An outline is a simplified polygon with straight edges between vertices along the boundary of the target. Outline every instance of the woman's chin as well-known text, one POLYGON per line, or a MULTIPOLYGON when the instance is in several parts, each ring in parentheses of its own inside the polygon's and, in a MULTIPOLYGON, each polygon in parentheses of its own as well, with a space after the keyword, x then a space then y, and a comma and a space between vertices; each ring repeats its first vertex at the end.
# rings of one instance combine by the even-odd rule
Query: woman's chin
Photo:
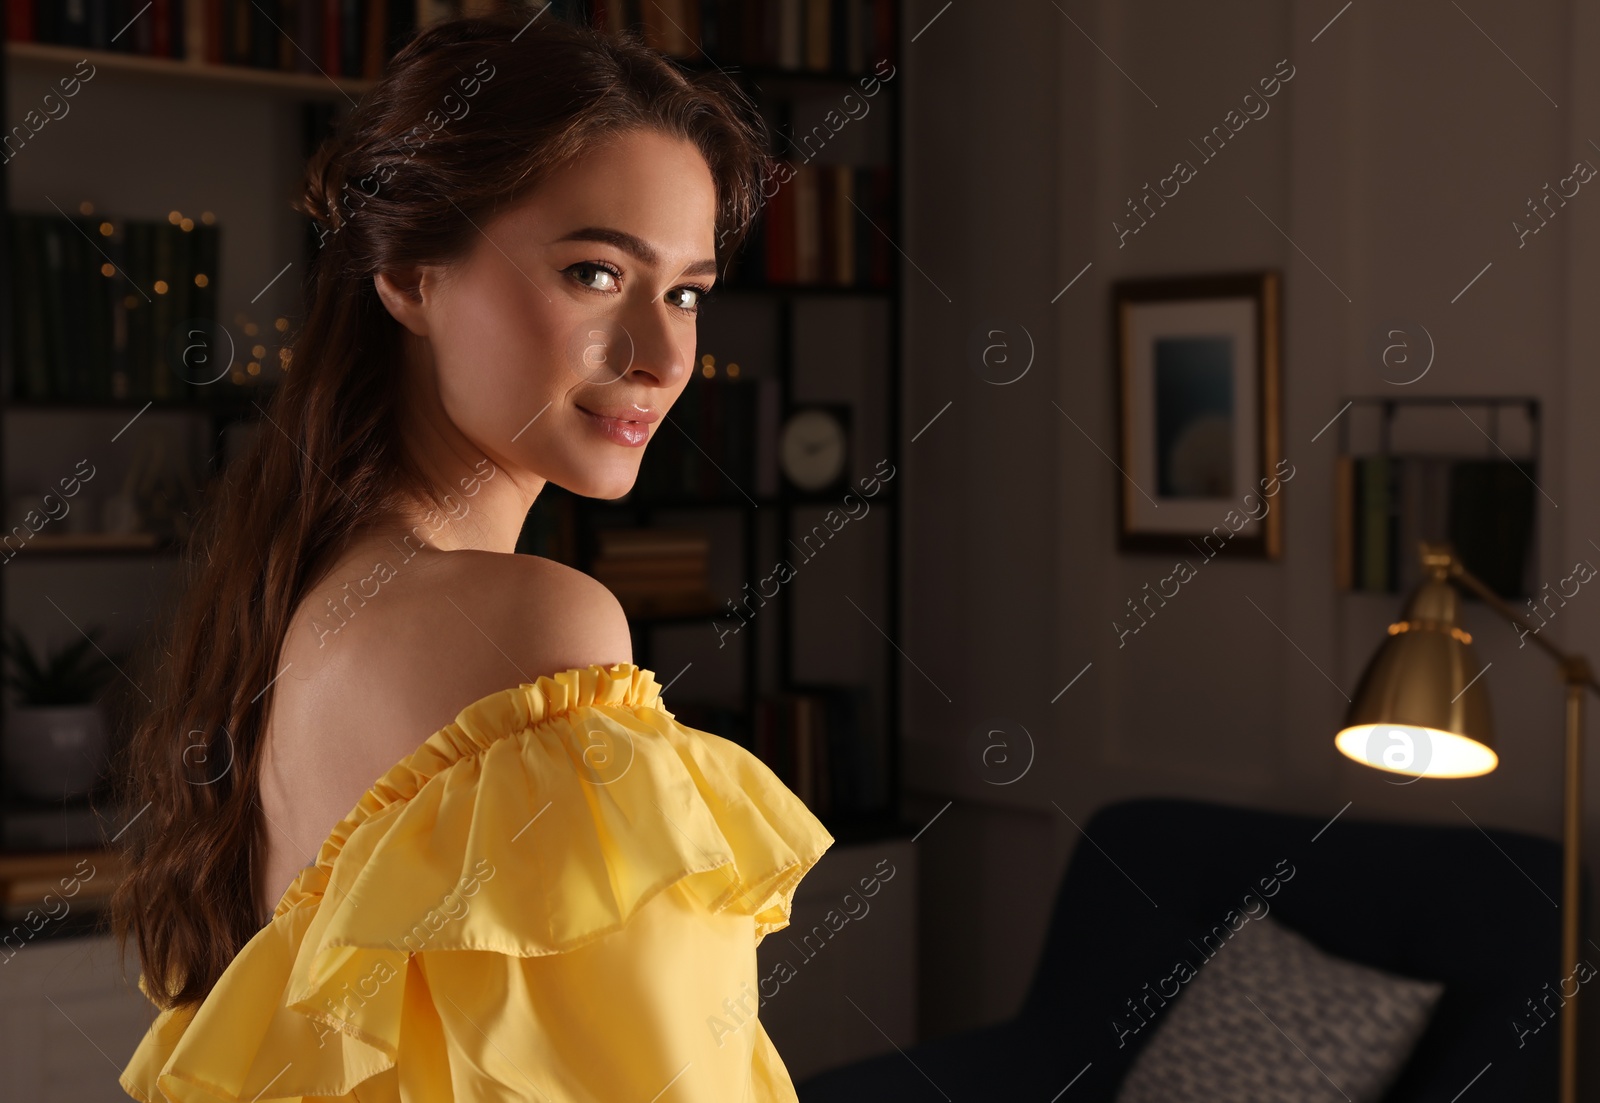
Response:
POLYGON ((581 497, 605 500, 612 500, 624 497, 634 488, 637 480, 637 468, 628 471, 612 474, 598 475, 593 472, 588 472, 570 482, 560 484, 571 492, 581 497))

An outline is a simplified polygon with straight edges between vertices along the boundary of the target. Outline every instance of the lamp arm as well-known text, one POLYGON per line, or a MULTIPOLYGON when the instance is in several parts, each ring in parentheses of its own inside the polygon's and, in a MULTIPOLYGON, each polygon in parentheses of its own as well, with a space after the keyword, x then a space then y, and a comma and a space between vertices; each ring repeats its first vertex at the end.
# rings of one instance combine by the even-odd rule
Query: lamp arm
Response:
POLYGON ((1540 630, 1515 610, 1484 583, 1464 567, 1458 558, 1451 556, 1449 566, 1449 579, 1458 586, 1471 592, 1497 613, 1528 630, 1528 637, 1561 665, 1565 679, 1570 683, 1582 685, 1600 695, 1600 683, 1595 677, 1586 659, 1581 656, 1563 651, 1538 634, 1540 630))

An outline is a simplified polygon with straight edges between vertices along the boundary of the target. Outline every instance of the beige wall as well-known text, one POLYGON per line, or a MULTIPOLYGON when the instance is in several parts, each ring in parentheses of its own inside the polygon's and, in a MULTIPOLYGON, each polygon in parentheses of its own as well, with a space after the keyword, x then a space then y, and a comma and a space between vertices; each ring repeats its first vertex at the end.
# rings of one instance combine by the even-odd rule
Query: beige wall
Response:
MULTIPOLYGON (((1332 583, 1333 431, 1310 440, 1351 395, 1537 394, 1545 420, 1540 509, 1538 580, 1557 580, 1600 539, 1596 443, 1600 196, 1582 192, 1521 249, 1510 223, 1544 184, 1600 153, 1600 86, 1582 51, 1600 41, 1600 12, 1568 0, 1509 6, 1478 3, 1436 3, 1354 4, 1324 30, 1340 4, 1061 1, 1057 5, 951 6, 908 49, 906 253, 939 287, 908 265, 906 437, 953 404, 907 451, 906 651, 951 700, 907 666, 908 777, 931 813, 958 801, 925 836, 925 904, 966 919, 926 932, 924 1033, 932 1035, 1012 1014, 1033 967, 1052 894, 1083 817, 1124 794, 1181 794, 1328 816, 1352 800, 1351 816, 1467 824, 1456 803, 1482 825, 1559 834, 1560 690, 1550 664, 1475 606, 1468 615, 1490 678, 1503 764, 1485 779, 1397 786, 1336 756, 1330 741, 1366 656, 1397 608, 1394 599, 1337 594, 1332 583), (1120 650, 1111 624, 1123 602, 1171 563, 1115 552, 1116 472, 1098 449, 1114 449, 1107 285, 1115 278, 1267 268, 1285 273, 1285 452, 1297 471, 1282 497, 1287 551, 1277 564, 1219 558, 1120 650), (1190 145, 1285 57, 1296 69, 1266 117, 1250 124, 1121 249, 1111 224, 1129 196, 1192 152, 1190 145), (1040 350, 1034 369, 1010 387, 982 383, 965 361, 968 332, 994 318, 1027 325, 1040 350), (997 718, 1029 729, 1038 760, 1018 784, 987 785, 976 771, 973 733, 997 718), (1391 326, 1426 324, 1439 348, 1430 374, 1406 389, 1387 382, 1377 352, 1391 326), (1341 689, 1337 689, 1249 603, 1252 599, 1341 689), (1094 265, 1054 305, 1049 301, 1089 261, 1094 265), (1053 705, 1050 700, 1088 662, 1094 665, 1053 705), (1493 266, 1453 305, 1450 300, 1488 262, 1493 266), (970 899, 974 877, 993 900, 970 899)), ((1556 641, 1600 656, 1600 598, 1583 592, 1550 627, 1556 641)), ((908 38, 942 6, 921 0, 905 14, 908 38)), ((1599 815, 1589 815, 1589 854, 1600 859, 1599 815)), ((1591 804, 1600 814, 1600 769, 1589 769, 1591 804)))

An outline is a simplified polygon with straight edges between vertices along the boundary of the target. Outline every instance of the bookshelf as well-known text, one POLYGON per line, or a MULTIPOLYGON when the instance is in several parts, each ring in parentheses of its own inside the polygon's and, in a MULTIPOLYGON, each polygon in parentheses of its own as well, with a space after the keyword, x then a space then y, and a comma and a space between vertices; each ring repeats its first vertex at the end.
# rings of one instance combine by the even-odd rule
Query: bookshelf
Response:
MULTIPOLYGON (((10 119, 29 105, 5 102, 15 74, 34 99, 38 88, 87 58, 98 72, 89 90, 125 99, 153 117, 215 100, 217 113, 233 104, 271 147, 256 153, 224 142, 220 154, 198 141, 188 153, 236 162, 206 167, 230 191, 226 212, 218 201, 220 295, 213 308, 220 327, 237 332, 241 344, 262 343, 261 371, 245 379, 237 369, 215 387, 87 396, 63 390, 27 394, 10 336, 17 280, 11 218, 19 179, 60 201, 67 217, 155 221, 166 211, 152 194, 173 173, 173 156, 112 151, 107 157, 126 167, 109 180, 81 165, 75 176, 32 161, 25 146, 12 163, 0 164, 0 489, 8 510, 24 454, 35 469, 60 466, 81 439, 133 442, 140 434, 166 435, 202 479, 217 470, 255 420, 255 402, 272 385, 274 325, 299 309, 296 273, 270 284, 288 242, 302 274, 313 246, 302 220, 285 210, 301 161, 325 128, 372 86, 371 76, 253 65, 209 57, 193 0, 184 26, 185 57, 37 41, 3 41, 0 114, 10 119), (107 209, 84 215, 75 189, 91 188, 107 209)), ((885 79, 872 96, 870 115, 854 117, 816 163, 834 165, 831 260, 826 277, 768 264, 763 220, 734 278, 714 294, 700 347, 714 356, 720 385, 733 362, 775 398, 777 426, 792 412, 816 403, 852 403, 850 477, 866 475, 880 457, 897 465, 900 452, 901 294, 888 241, 899 240, 902 223, 896 167, 901 136, 899 83, 885 79), (818 378, 816 364, 829 358, 803 352, 805 337, 845 319, 842 332, 869 332, 871 350, 850 371, 867 383, 862 393, 818 378), (842 173, 867 160, 880 170, 846 184, 842 173), (852 196, 861 213, 846 210, 839 196, 852 196), (861 181, 876 181, 874 202, 861 181)), ((835 597, 826 633, 800 631, 816 592, 813 572, 784 588, 720 656, 686 659, 688 671, 667 698, 684 721, 749 741, 774 696, 813 690, 820 701, 846 681, 820 669, 806 655, 834 651, 835 636, 871 658, 857 688, 864 700, 856 736, 876 757, 882 798, 865 811, 822 814, 842 843, 909 835, 894 811, 899 803, 900 680, 898 657, 889 641, 901 620, 896 565, 900 553, 901 523, 893 482, 873 498, 871 516, 851 525, 852 594, 870 618, 835 597)), ((633 616, 637 662, 655 669, 664 684, 680 675, 668 662, 689 635, 715 639, 712 618, 742 583, 762 578, 789 540, 841 499, 798 490, 770 470, 760 491, 749 470, 730 471, 734 483, 708 481, 692 493, 666 486, 642 487, 618 503, 580 500, 551 487, 536 506, 519 550, 552 554, 580 568, 592 568, 603 529, 698 526, 712 534, 708 557, 720 565, 715 601, 649 609, 633 616), (534 547, 542 523, 564 546, 534 547)), ((725 38, 710 55, 702 50, 678 51, 685 68, 723 67, 745 87, 781 136, 815 132, 819 110, 840 102, 872 75, 868 29, 886 34, 884 53, 898 62, 898 12, 891 0, 771 5, 782 26, 755 29, 768 16, 743 15, 742 41, 767 44, 747 55, 728 44, 737 11, 764 12, 768 6, 682 0, 662 6, 718 42, 704 14, 717 9, 725 38), (861 31, 828 36, 829 50, 806 50, 822 8, 847 13, 861 31)), ((136 594, 115 611, 132 622, 152 614, 182 540, 171 536, 90 530, 40 532, 0 574, 0 625, 15 616, 54 617, 33 593, 136 594)), ((62 861, 83 853, 84 839, 104 837, 105 825, 78 802, 33 810, 59 820, 62 861)), ((612 18, 627 18, 661 49, 662 30, 652 11, 661 7, 606 4, 612 18)), ((384 8, 422 24, 449 13, 437 0, 401 0, 384 8)), ((553 12, 569 20, 594 18, 594 4, 562 3, 553 12)), ((774 442, 747 440, 752 459, 774 442)), ((203 138, 220 128, 202 121, 197 128, 203 138)), ((779 770, 791 786, 800 782, 792 769, 779 770)))

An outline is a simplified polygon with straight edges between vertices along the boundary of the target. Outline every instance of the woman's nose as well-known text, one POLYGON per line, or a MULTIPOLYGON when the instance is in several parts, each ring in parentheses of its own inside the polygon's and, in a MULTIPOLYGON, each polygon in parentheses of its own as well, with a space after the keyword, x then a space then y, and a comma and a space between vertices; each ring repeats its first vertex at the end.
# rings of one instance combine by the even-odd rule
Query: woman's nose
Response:
POLYGON ((640 303, 621 320, 628 336, 623 340, 632 346, 632 364, 624 369, 625 375, 642 373, 652 377, 658 386, 673 387, 681 383, 690 369, 689 360, 693 352, 692 329, 687 330, 684 322, 671 318, 668 313, 673 308, 658 297, 647 302, 640 303))

